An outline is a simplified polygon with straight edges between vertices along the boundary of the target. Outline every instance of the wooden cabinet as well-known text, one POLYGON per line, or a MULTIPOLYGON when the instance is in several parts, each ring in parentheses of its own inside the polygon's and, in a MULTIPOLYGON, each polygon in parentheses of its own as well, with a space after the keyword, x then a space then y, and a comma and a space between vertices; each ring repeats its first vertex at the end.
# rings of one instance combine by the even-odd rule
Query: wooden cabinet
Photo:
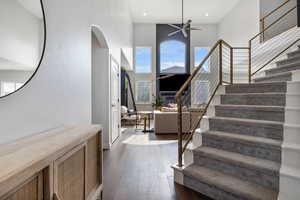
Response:
POLYGON ((84 200, 85 198, 85 146, 81 145, 69 152, 64 156, 56 161, 54 165, 54 191, 61 200, 84 200))
POLYGON ((44 185, 43 174, 44 173, 39 173, 39 174, 31 178, 22 185, 14 190, 16 191, 11 191, 11 194, 8 194, 8 198, 4 199, 7 200, 43 200, 44 198, 43 193, 44 195, 43 183, 44 185))
MULTIPOLYGON (((20 146, 24 149, 28 156, 21 159, 24 162, 17 162, 20 166, 12 170, 16 172, 14 176, 8 168, 3 172, 0 171, 0 200, 83 200, 95 200, 102 194, 102 165, 103 161, 102 156, 102 141, 101 128, 92 127, 64 129, 57 131, 52 131, 42 136, 40 135, 30 139, 28 138, 24 141, 20 141, 20 146), (35 174, 33 175, 28 178, 29 174, 35 174), (35 140, 35 144, 30 143, 35 140)), ((0 169, 5 160, 4 157, 12 159, 18 157, 20 152, 14 146, 6 146, 0 149, 0 169), (12 154, 7 157, 6 153, 12 154)))

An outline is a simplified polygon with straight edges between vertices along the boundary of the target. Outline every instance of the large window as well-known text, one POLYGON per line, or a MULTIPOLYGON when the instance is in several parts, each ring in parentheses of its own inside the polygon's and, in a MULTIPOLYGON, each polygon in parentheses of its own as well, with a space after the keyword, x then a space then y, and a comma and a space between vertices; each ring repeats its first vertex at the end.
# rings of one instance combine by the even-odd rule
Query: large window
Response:
POLYGON ((137 81, 136 84, 136 99, 137 103, 151 103, 151 81, 137 81))
POLYGON ((9 82, 1 82, 1 96, 4 96, 9 94, 12 93, 18 89, 23 86, 23 83, 9 82))
POLYGON ((151 73, 152 70, 151 69, 152 64, 151 63, 151 47, 136 47, 135 58, 135 72, 138 73, 151 73))
POLYGON ((209 83, 208 81, 196 80, 194 83, 194 88, 193 86, 195 92, 193 94, 193 104, 200 104, 198 105, 206 104, 208 102, 209 96, 209 92, 210 88, 209 83))
MULTIPOLYGON (((195 67, 198 67, 199 65, 204 59, 208 54, 209 52, 209 48, 205 47, 195 47, 194 51, 195 59, 194 57, 195 63, 195 67)), ((200 71, 201 72, 205 73, 209 73, 210 71, 210 63, 209 59, 208 59, 203 66, 200 71)))
POLYGON ((170 41, 162 42, 160 45, 160 73, 165 74, 171 73, 172 74, 182 73, 186 73, 186 45, 182 42, 172 40, 170 41))

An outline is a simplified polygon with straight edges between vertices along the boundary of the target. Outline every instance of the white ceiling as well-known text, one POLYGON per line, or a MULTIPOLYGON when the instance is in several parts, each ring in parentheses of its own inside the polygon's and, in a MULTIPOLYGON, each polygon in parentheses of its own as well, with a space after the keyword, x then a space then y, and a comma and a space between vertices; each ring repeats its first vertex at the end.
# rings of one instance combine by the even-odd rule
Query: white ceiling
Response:
MULTIPOLYGON (((181 23, 181 0, 130 0, 130 5, 133 19, 135 23, 181 23), (145 12, 147 15, 143 16, 145 12)), ((217 23, 228 13, 229 13, 240 0, 184 0, 185 8, 185 21, 188 19, 192 19, 194 23, 200 23, 204 24, 209 23, 217 23)))

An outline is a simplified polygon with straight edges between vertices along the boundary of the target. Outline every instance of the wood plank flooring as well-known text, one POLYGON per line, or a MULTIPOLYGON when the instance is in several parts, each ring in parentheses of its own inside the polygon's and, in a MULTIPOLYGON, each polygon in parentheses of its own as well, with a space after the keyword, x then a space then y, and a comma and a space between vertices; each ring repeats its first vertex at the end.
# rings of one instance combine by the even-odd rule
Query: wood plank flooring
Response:
POLYGON ((146 134, 141 132, 137 132, 133 129, 127 129, 122 135, 110 151, 104 151, 104 200, 209 200, 209 198, 203 196, 193 191, 174 183, 173 180, 173 171, 170 167, 177 161, 177 143, 174 137, 156 137, 154 133, 146 134))

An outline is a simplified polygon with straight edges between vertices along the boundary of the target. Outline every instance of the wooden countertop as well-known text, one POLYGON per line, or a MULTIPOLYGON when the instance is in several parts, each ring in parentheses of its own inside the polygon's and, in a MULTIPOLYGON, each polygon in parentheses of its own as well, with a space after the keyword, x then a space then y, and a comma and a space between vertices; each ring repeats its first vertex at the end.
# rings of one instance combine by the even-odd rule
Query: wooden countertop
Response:
POLYGON ((20 177, 25 179, 30 177, 42 170, 55 160, 63 155, 67 151, 72 149, 78 145, 84 142, 98 133, 102 130, 101 126, 66 126, 38 134, 18 140, 12 143, 0 146, 0 196, 4 195, 10 188, 6 185, 12 185, 20 182, 20 177))

